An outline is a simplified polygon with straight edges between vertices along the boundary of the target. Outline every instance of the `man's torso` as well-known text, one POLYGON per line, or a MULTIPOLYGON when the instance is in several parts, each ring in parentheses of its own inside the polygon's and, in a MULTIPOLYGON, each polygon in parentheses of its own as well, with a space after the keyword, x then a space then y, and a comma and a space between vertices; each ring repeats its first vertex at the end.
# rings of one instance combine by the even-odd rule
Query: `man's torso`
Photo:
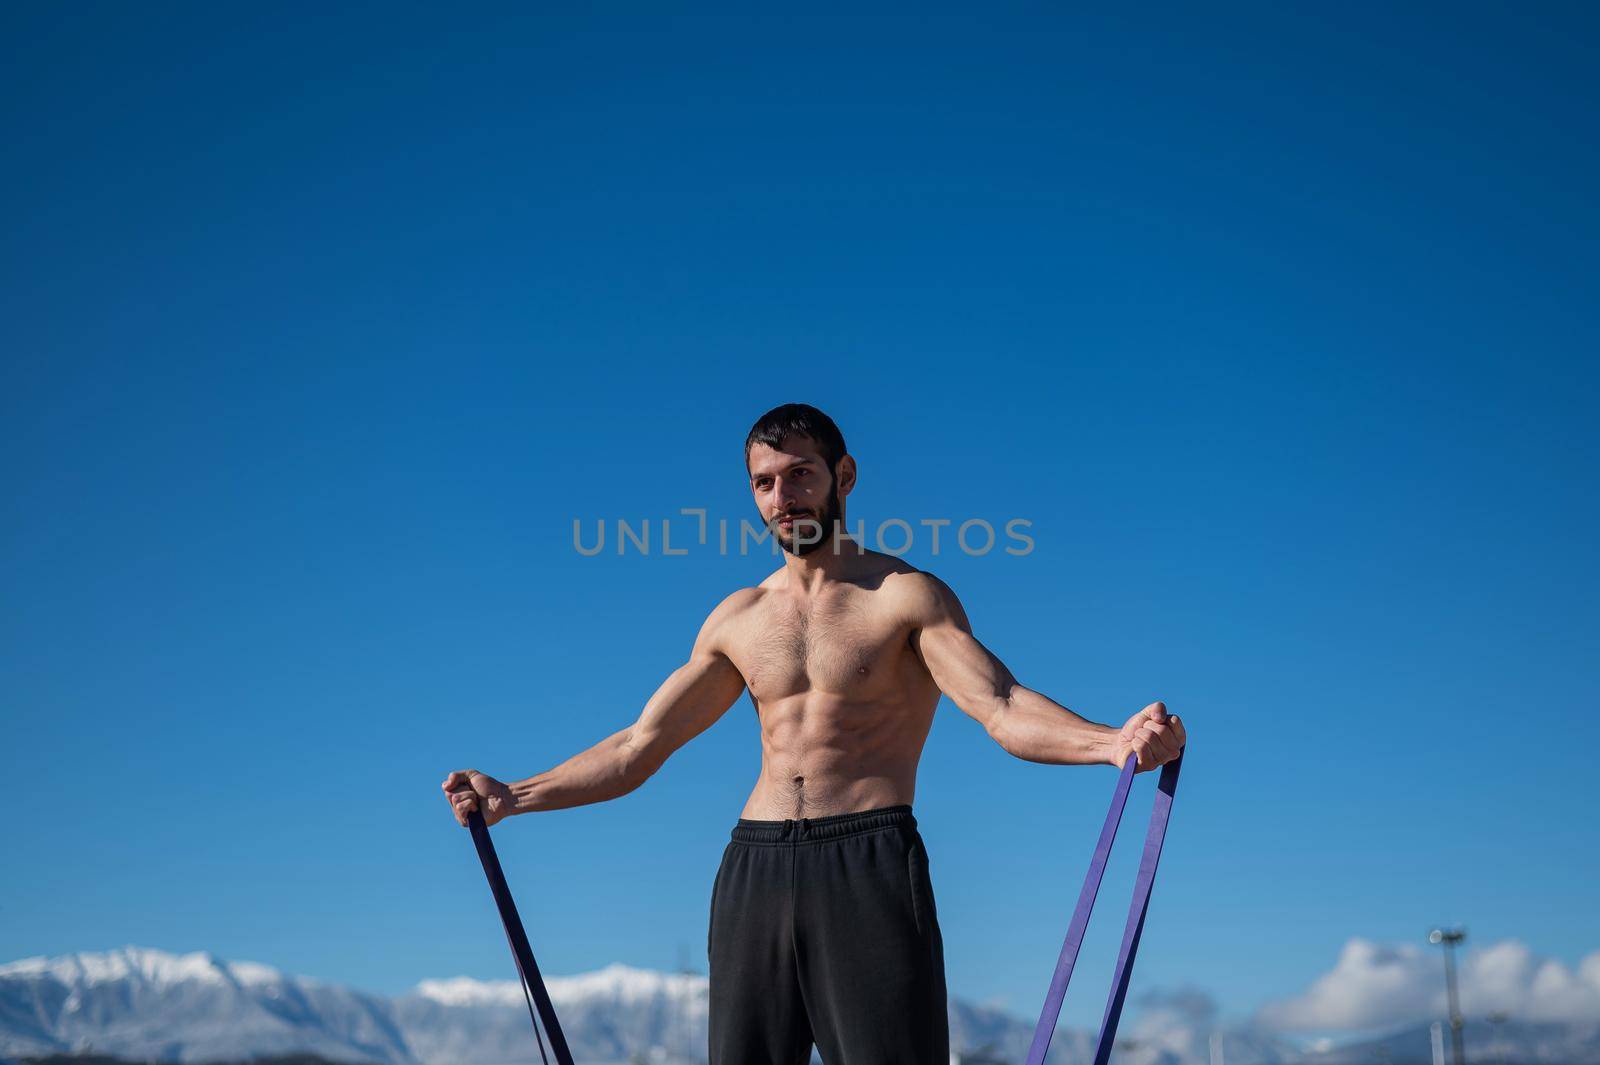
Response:
POLYGON ((817 817, 912 802, 917 765, 940 694, 913 644, 931 578, 893 557, 868 552, 845 579, 826 581, 813 592, 795 588, 786 570, 778 571, 756 588, 741 591, 738 607, 719 637, 720 647, 744 679, 759 715, 763 752, 761 774, 741 816, 754 819, 817 817))

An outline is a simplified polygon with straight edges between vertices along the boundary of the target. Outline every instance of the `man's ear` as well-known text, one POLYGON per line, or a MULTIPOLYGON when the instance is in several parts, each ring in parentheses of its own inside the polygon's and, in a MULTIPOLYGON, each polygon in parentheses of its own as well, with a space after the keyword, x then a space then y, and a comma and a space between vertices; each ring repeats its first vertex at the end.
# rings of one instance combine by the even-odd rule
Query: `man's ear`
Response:
POLYGON ((837 466, 836 472, 837 492, 841 499, 847 496, 856 484, 856 465, 852 456, 847 454, 842 456, 837 466))

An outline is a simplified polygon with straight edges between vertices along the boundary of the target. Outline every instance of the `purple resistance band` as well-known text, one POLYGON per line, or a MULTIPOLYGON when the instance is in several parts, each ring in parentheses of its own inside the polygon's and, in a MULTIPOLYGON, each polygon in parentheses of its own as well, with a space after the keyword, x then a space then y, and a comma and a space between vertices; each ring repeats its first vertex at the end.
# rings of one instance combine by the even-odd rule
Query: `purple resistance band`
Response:
POLYGON ((575 1065, 529 943, 481 812, 475 811, 468 814, 468 824, 477 853, 491 888, 519 974, 543 1061, 548 1065, 540 1024, 541 1019, 558 1065, 575 1065))
MULTIPOLYGON (((1162 768, 1111 990, 1096 1045, 1094 1065, 1107 1065, 1127 994, 1133 964, 1140 941, 1182 762, 1182 753, 1162 768)), ((1109 811, 1063 944, 1027 1059, 1027 1065, 1043 1065, 1131 787, 1137 759, 1131 756, 1120 774, 1109 811)))

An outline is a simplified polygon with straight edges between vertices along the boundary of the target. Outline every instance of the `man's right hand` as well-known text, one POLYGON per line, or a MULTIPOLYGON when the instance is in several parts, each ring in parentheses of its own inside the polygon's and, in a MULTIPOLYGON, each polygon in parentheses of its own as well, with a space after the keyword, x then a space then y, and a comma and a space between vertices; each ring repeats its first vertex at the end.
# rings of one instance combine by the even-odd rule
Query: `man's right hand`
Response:
POLYGON ((514 797, 509 786, 475 770, 452 771, 443 782, 442 787, 458 822, 465 828, 470 813, 475 810, 481 812, 486 825, 492 826, 513 812, 514 797))

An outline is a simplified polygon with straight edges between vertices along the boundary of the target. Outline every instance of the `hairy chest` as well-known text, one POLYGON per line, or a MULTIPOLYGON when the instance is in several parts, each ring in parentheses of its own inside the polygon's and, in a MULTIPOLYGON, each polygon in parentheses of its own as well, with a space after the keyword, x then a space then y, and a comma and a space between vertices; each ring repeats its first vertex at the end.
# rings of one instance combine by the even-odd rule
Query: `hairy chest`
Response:
POLYGON ((877 692, 892 689, 898 682, 911 651, 906 623, 872 610, 868 604, 839 599, 803 607, 787 602, 772 603, 753 617, 740 634, 731 656, 757 701, 777 699, 809 691, 820 691, 854 700, 872 698, 877 692))

